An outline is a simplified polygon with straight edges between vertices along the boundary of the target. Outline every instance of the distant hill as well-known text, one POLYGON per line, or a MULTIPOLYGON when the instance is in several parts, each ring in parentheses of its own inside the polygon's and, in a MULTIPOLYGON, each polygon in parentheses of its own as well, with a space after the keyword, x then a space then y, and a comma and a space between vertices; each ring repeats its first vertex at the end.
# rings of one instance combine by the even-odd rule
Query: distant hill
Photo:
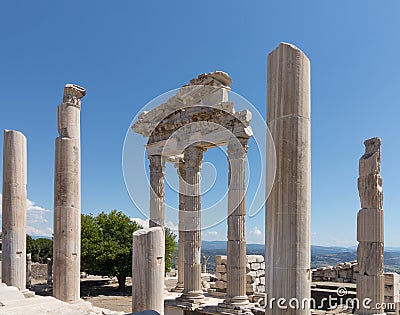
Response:
MULTIPOLYGON (((353 246, 348 248, 344 247, 328 246, 330 247, 311 245, 311 268, 315 268, 328 265, 336 265, 336 264, 357 259, 357 247, 353 246)), ((211 272, 215 270, 215 255, 226 255, 226 241, 202 241, 202 255, 206 256, 208 260, 208 268, 211 272)), ((388 247, 390 248, 385 248, 385 270, 389 272, 400 272, 400 248, 388 247)), ((264 255, 265 251, 264 244, 247 244, 247 254, 259 254, 264 255)))

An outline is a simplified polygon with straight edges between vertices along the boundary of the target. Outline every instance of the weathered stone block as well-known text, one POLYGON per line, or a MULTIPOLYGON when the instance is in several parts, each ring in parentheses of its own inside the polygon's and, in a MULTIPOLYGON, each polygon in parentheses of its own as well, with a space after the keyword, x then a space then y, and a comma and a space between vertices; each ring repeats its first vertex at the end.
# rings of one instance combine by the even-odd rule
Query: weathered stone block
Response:
POLYGON ((357 219, 357 240, 359 241, 380 242, 384 242, 384 217, 383 210, 369 209, 363 209, 358 212, 357 219))

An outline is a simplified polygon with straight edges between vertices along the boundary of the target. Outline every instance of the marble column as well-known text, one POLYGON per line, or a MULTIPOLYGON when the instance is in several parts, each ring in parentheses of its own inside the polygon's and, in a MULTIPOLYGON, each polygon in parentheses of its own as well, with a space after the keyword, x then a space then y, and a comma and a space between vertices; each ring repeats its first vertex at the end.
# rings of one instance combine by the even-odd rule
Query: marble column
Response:
POLYGON ((184 220, 183 213, 185 210, 185 175, 186 171, 185 164, 183 160, 178 162, 179 189, 179 207, 178 238, 178 281, 174 291, 179 292, 183 291, 184 285, 184 265, 185 261, 184 250, 184 233, 183 228, 184 220))
POLYGON ((200 272, 204 273, 207 273, 207 260, 206 256, 203 256, 202 259, 202 271, 200 272))
MULTIPOLYGON (((273 187, 266 204, 266 223, 265 227, 266 235, 265 241, 266 247, 266 274, 268 299, 296 299, 300 301, 310 298, 310 284, 311 280, 310 263, 310 215, 311 193, 310 106, 310 62, 303 52, 291 44, 282 43, 268 55, 267 92, 267 124, 274 140, 276 151, 276 174, 273 187)), ((290 308, 284 309, 275 306, 266 308, 266 314, 310 314, 310 307, 295 309, 290 308)), ((267 177, 268 175, 268 163, 272 162, 267 159, 267 177)))
POLYGON ((164 184, 165 166, 165 162, 164 158, 160 155, 149 155, 150 179, 150 219, 149 226, 151 227, 164 226, 164 211, 165 206, 164 201, 164 184))
POLYGON ((237 139, 228 144, 228 158, 229 168, 228 191, 228 230, 227 253, 227 298, 220 307, 224 306, 238 309, 246 307, 249 303, 246 293, 246 268, 247 264, 246 253, 245 226, 246 206, 246 180, 245 171, 246 169, 247 139, 237 139))
POLYGON ((132 270, 132 277, 133 281, 132 290, 132 313, 148 310, 152 310, 157 312, 162 315, 164 314, 164 291, 165 255, 164 228, 160 227, 154 227, 139 230, 133 233, 132 270))
POLYGON ((382 179, 380 173, 381 151, 380 152, 381 139, 377 138, 372 138, 364 142, 365 148, 365 152, 359 161, 359 170, 358 187, 362 210, 358 211, 357 222, 358 258, 359 274, 357 278, 357 297, 360 302, 360 308, 355 312, 362 315, 377 314, 385 313, 383 309, 375 309, 376 302, 382 304, 384 300, 384 217, 382 208, 383 202, 382 179), (367 308, 362 305, 366 298, 371 299, 371 302, 367 308))
POLYGON ((81 232, 80 227, 81 213, 80 205, 81 201, 80 156, 80 120, 81 98, 85 96, 86 92, 84 88, 71 84, 67 84, 64 89, 63 103, 57 107, 58 115, 58 128, 59 136, 56 140, 55 145, 55 173, 54 196, 54 242, 53 246, 54 260, 54 275, 53 296, 65 302, 76 302, 80 297, 80 244, 81 232))
POLYGON ((27 288, 31 288, 32 278, 32 263, 31 254, 29 253, 30 254, 26 254, 26 286, 27 288))
POLYGON ((48 285, 52 285, 53 281, 53 262, 51 258, 47 258, 47 283, 48 285))
POLYGON ((186 182, 185 211, 183 211, 183 216, 184 253, 185 257, 184 272, 184 291, 178 301, 182 301, 185 305, 190 306, 199 305, 204 297, 201 284, 201 202, 200 179, 200 175, 204 149, 196 146, 189 146, 184 151, 184 157, 186 169, 186 182))
POLYGON ((4 130, 3 157, 2 215, 2 281, 9 286, 15 286, 22 290, 26 290, 26 194, 27 174, 26 137, 20 132, 16 131, 4 130))

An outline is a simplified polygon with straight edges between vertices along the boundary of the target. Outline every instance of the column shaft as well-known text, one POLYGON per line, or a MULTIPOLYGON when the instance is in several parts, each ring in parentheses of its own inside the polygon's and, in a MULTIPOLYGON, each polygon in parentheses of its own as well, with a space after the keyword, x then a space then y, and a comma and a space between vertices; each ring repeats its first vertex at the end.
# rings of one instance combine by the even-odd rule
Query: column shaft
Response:
POLYGON ((360 158, 359 165, 358 189, 362 208, 358 213, 357 220, 358 258, 359 275, 357 278, 357 297, 360 302, 360 308, 356 310, 357 314, 364 315, 379 314, 384 313, 384 309, 375 309, 378 302, 381 306, 384 301, 384 216, 382 208, 383 202, 382 179, 380 173, 380 167, 381 153, 380 151, 381 139, 377 138, 372 138, 364 142, 365 146, 365 154, 360 158), (370 298, 371 302, 367 308, 363 306, 363 302, 370 298))
POLYGON ((246 165, 247 139, 241 143, 237 140, 232 142, 228 146, 229 177, 228 198, 228 230, 227 253, 227 299, 224 303, 236 305, 244 305, 248 304, 246 292, 246 251, 245 228, 246 204, 246 182, 245 171, 246 165))
POLYGON ((180 161, 178 165, 179 187, 179 208, 178 237, 179 237, 178 242, 178 278, 177 289, 183 289, 184 285, 184 266, 185 262, 184 249, 184 234, 183 230, 184 220, 184 216, 183 211, 185 211, 185 178, 186 168, 184 162, 180 161))
MULTIPOLYGON (((294 297, 300 301, 310 298, 310 212, 311 194, 310 179, 311 175, 310 124, 310 64, 308 58, 297 48, 289 44, 282 43, 268 56, 267 123, 273 138, 276 150, 276 174, 273 187, 266 204, 266 252, 266 271, 268 299, 277 299, 284 298, 287 302, 294 297)), ((294 309, 290 308, 284 309, 276 307, 266 309, 266 314, 309 314, 310 310, 306 308, 294 309)))
POLYGON ((9 286, 15 286, 22 290, 26 289, 26 193, 27 171, 26 148, 26 139, 24 135, 17 131, 12 131, 4 130, 3 158, 2 214, 2 281, 9 286))
POLYGON ((154 227, 152 228, 142 229, 133 233, 132 272, 133 283, 132 290, 132 313, 150 310, 155 311, 162 315, 164 312, 164 292, 165 252, 164 229, 160 227, 154 227))
POLYGON ((55 153, 55 172, 54 195, 54 242, 53 246, 54 260, 54 275, 53 296, 65 302, 74 302, 80 299, 80 246, 81 232, 80 227, 81 219, 80 202, 81 204, 80 153, 80 113, 81 99, 86 93, 85 89, 75 85, 67 84, 64 89, 64 95, 63 102, 58 107, 58 128, 59 136, 56 140, 55 153))
POLYGON ((162 156, 158 155, 149 155, 150 167, 150 219, 149 226, 151 227, 164 226, 164 176, 165 162, 162 156))
POLYGON ((195 303, 203 298, 201 282, 201 207, 200 184, 200 174, 203 155, 203 148, 192 146, 184 149, 184 156, 186 168, 186 178, 187 186, 185 200, 185 211, 182 212, 183 216, 184 253, 185 257, 184 272, 184 292, 181 297, 191 303, 195 303))

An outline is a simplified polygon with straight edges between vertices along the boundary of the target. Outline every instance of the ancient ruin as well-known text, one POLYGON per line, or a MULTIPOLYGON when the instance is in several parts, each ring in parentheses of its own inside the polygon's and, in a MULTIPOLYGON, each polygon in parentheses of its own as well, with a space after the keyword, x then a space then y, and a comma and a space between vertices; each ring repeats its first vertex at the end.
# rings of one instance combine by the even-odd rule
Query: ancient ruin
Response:
POLYGON ((81 98, 84 97, 86 92, 84 88, 71 84, 67 84, 64 89, 64 94, 62 103, 57 107, 58 117, 58 128, 59 136, 56 140, 55 147, 55 173, 54 196, 54 248, 53 281, 54 283, 53 294, 56 298, 66 302, 74 302, 80 299, 80 227, 81 214, 80 205, 81 200, 80 191, 80 120, 81 98))
POLYGON ((26 195, 27 173, 27 166, 26 137, 19 131, 4 130, 3 158, 2 210, 2 281, 9 286, 15 286, 20 290, 26 289, 26 195))
MULTIPOLYGON (((228 93, 231 79, 225 72, 217 72, 201 75, 179 90, 177 94, 163 104, 149 112, 142 113, 132 127, 134 131, 148 138, 147 151, 150 162, 150 221, 152 226, 164 226, 164 171, 165 160, 180 161, 178 168, 182 182, 180 186, 180 195, 179 234, 180 251, 184 251, 183 286, 183 293, 176 301, 178 305, 192 309, 200 306, 204 299, 201 283, 201 219, 200 174, 203 154, 208 148, 228 145, 228 160, 230 167, 229 177, 228 228, 228 295, 221 308, 245 307, 248 303, 246 292, 246 261, 244 219, 246 211, 245 200, 245 165, 248 139, 253 134, 250 127, 251 113, 246 110, 236 113, 232 102, 228 102, 228 93)), ((180 264, 182 267, 182 253, 180 253, 180 264)))
MULTIPOLYGON (((152 310, 161 315, 226 314, 315 315, 347 313, 366 315, 387 313, 398 315, 400 308, 400 274, 384 271, 384 244, 382 179, 380 175, 381 139, 373 138, 365 141, 365 152, 359 161, 358 187, 361 206, 357 219, 358 260, 310 270, 310 180, 311 174, 310 143, 310 62, 302 51, 290 44, 282 43, 268 55, 267 123, 276 147, 276 175, 271 193, 266 201, 265 255, 246 255, 246 167, 249 142, 253 134, 250 124, 252 116, 248 110, 236 111, 228 96, 232 80, 226 72, 218 71, 200 75, 182 87, 164 103, 147 112, 142 112, 131 127, 133 131, 147 138, 146 151, 149 161, 149 227, 134 232, 132 244, 132 312, 152 310), (201 187, 201 173, 205 151, 217 147, 226 147, 228 173, 227 234, 227 256, 216 256, 216 269, 213 275, 207 267, 208 258, 202 256, 201 187), (166 292, 165 263, 165 163, 174 163, 179 176, 178 271, 172 292, 166 292), (313 299, 319 303, 325 298, 342 296, 340 289, 345 289, 345 298, 371 299, 371 304, 393 303, 396 308, 366 309, 362 304, 352 310, 309 307, 288 308, 270 307, 266 298, 305 301, 313 299)), ((109 310, 100 309, 80 300, 80 217, 80 118, 81 100, 87 92, 84 88, 68 83, 64 89, 63 101, 58 107, 58 137, 55 144, 54 225, 54 261, 49 258, 39 266, 49 287, 53 285, 53 297, 31 297, 25 287, 31 287, 34 267, 31 254, 26 252, 26 139, 20 132, 5 130, 4 135, 3 166, 2 238, 0 300, 0 313, 4 309, 7 314, 20 314, 22 305, 28 305, 31 314, 50 313, 83 314, 112 314, 109 310), (25 301, 30 296, 32 303, 25 301)), ((267 177, 271 171, 267 154, 267 177)))
MULTIPOLYGON (((275 144, 277 165, 275 181, 271 192, 267 200, 266 207, 265 235, 266 255, 267 290, 269 298, 284 298, 288 301, 293 298, 301 300, 310 298, 310 284, 311 280, 310 265, 310 213, 311 191, 310 180, 311 176, 310 113, 310 62, 301 50, 289 44, 282 43, 268 56, 267 93, 267 123, 272 135, 275 144)), ((309 308, 291 310, 291 314, 309 314, 309 308)), ((266 308, 267 314, 281 314, 282 310, 275 308, 266 308)))
MULTIPOLYGON (((359 165, 359 170, 358 187, 361 204, 362 209, 358 212, 357 219, 358 261, 359 274, 357 278, 357 298, 362 301, 368 298, 372 300, 371 305, 383 304, 384 300, 384 240, 383 200, 382 181, 380 173, 381 151, 380 152, 381 139, 377 138, 372 138, 364 142, 365 148, 365 154, 360 158, 359 165)), ((383 313, 383 309, 378 310, 371 308, 366 308, 362 304, 356 314, 363 314, 361 315, 383 313)))

